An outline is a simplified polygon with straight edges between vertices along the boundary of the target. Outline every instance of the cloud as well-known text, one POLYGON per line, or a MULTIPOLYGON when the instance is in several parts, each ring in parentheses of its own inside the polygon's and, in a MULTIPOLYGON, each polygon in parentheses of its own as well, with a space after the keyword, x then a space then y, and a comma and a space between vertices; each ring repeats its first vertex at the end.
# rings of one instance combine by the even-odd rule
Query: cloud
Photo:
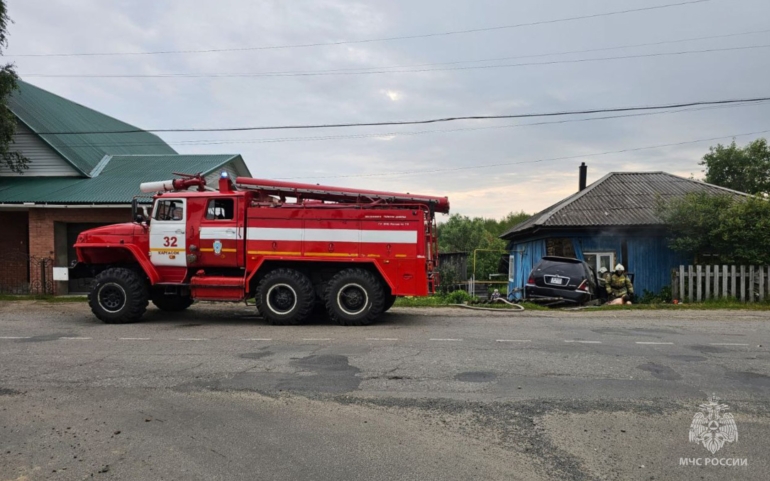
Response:
MULTIPOLYGON (((521 113, 651 104, 767 95, 767 51, 752 50, 669 57, 504 68, 402 73, 361 73, 364 69, 561 52, 763 29, 770 5, 761 0, 711 2, 648 12, 549 25, 448 36, 306 48, 241 51, 203 54, 111 57, 15 58, 19 73, 107 73, 210 72, 214 73, 344 71, 335 75, 246 78, 130 79, 26 78, 30 82, 141 127, 218 127, 405 120, 453 116, 521 113)), ((568 122, 530 125, 544 120, 466 121, 436 125, 300 131, 235 132, 162 135, 181 153, 241 153, 255 176, 450 196, 454 213, 500 217, 510 211, 538 211, 577 190, 577 165, 587 162, 590 183, 611 171, 642 170, 701 176, 700 159, 716 141, 646 148, 766 129, 770 104, 584 121, 582 116, 546 120, 568 122)), ((13 18, 7 53, 176 50, 281 45, 358 40, 485 27, 615 10, 615 3, 604 0, 533 2, 475 2, 471 0, 370 2, 334 0, 309 0, 253 2, 188 0, 113 2, 94 0, 8 0, 9 15, 13 18)), ((613 51, 617 55, 761 44, 761 36, 746 36, 613 51)), ((560 60, 607 56, 601 53, 560 55, 532 60, 560 60)), ((748 136, 735 139, 742 144, 752 139, 748 136)), ((492 65, 494 61, 462 65, 492 65)))

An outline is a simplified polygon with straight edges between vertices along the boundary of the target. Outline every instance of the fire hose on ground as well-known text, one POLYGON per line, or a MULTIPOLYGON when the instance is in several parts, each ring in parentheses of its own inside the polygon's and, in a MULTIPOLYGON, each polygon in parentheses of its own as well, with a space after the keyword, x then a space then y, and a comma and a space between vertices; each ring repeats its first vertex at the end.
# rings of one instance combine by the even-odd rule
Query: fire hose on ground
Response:
MULTIPOLYGON (((472 306, 465 304, 450 304, 454 307, 458 307, 475 310, 493 311, 502 312, 510 310, 506 309, 487 307, 480 307, 472 306)), ((501 298, 497 298, 491 302, 501 302, 516 308, 515 311, 523 311, 526 309, 524 307, 518 304, 513 303, 505 299, 501 298)))

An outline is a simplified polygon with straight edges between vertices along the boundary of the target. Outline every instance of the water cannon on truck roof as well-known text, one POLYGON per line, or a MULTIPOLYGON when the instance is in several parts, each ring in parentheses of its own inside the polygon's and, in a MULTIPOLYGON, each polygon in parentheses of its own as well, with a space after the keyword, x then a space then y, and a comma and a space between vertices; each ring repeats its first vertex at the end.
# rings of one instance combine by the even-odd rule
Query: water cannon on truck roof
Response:
POLYGON ((164 311, 182 311, 198 300, 242 302, 254 298, 258 311, 270 324, 299 324, 322 314, 344 325, 367 325, 392 306, 397 296, 424 296, 435 292, 438 281, 438 248, 435 213, 449 213, 449 198, 443 197, 298 183, 243 177, 232 178, 223 171, 214 190, 202 175, 175 174, 180 178, 141 183, 140 191, 153 194, 152 210, 143 215, 138 197, 133 200, 132 223, 100 227, 82 232, 75 243, 80 271, 96 277, 88 300, 93 313, 106 324, 138 321, 150 301, 164 311))

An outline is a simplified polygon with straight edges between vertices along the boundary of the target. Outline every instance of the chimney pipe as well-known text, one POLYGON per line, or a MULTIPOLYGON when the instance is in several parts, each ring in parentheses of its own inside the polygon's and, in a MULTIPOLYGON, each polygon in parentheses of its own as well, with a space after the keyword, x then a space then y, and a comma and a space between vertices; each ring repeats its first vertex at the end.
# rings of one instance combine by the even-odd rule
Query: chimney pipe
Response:
POLYGON ((587 179, 587 168, 586 163, 582 162, 579 168, 579 191, 583 191, 586 187, 587 179))

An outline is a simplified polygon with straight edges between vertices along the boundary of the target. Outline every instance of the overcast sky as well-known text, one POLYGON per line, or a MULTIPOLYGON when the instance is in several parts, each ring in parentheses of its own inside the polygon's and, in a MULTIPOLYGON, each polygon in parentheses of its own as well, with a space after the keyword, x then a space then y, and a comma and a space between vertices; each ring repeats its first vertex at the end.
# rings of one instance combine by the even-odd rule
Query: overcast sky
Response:
MULTIPOLYGON (((407 120, 463 115, 497 115, 770 96, 770 48, 763 48, 590 62, 414 72, 360 73, 395 66, 413 70, 573 60, 770 44, 770 32, 724 37, 733 34, 769 29, 770 3, 765 0, 719 0, 655 10, 557 23, 444 36, 309 47, 185 54, 57 57, 11 57, 20 54, 200 50, 323 43, 427 34, 533 22, 672 3, 684 0, 519 0, 392 0, 384 1, 300 0, 282 1, 208 0, 7 0, 12 24, 6 53, 24 80, 142 128, 220 127, 407 120), (341 69, 346 74, 202 78, 73 78, 39 77, 34 74, 109 74, 305 72, 341 69), (612 50, 422 67, 416 65, 538 55, 715 36, 723 37, 612 50)), ((527 126, 523 124, 564 119, 466 121, 414 126, 248 132, 161 134, 180 153, 241 153, 254 176, 449 196, 454 213, 499 217, 511 211, 535 212, 576 191, 579 162, 589 164, 589 183, 612 171, 663 171, 702 178, 699 160, 714 141, 604 155, 599 153, 770 130, 770 104, 527 126)), ((758 135, 737 137, 742 145, 758 135)))

